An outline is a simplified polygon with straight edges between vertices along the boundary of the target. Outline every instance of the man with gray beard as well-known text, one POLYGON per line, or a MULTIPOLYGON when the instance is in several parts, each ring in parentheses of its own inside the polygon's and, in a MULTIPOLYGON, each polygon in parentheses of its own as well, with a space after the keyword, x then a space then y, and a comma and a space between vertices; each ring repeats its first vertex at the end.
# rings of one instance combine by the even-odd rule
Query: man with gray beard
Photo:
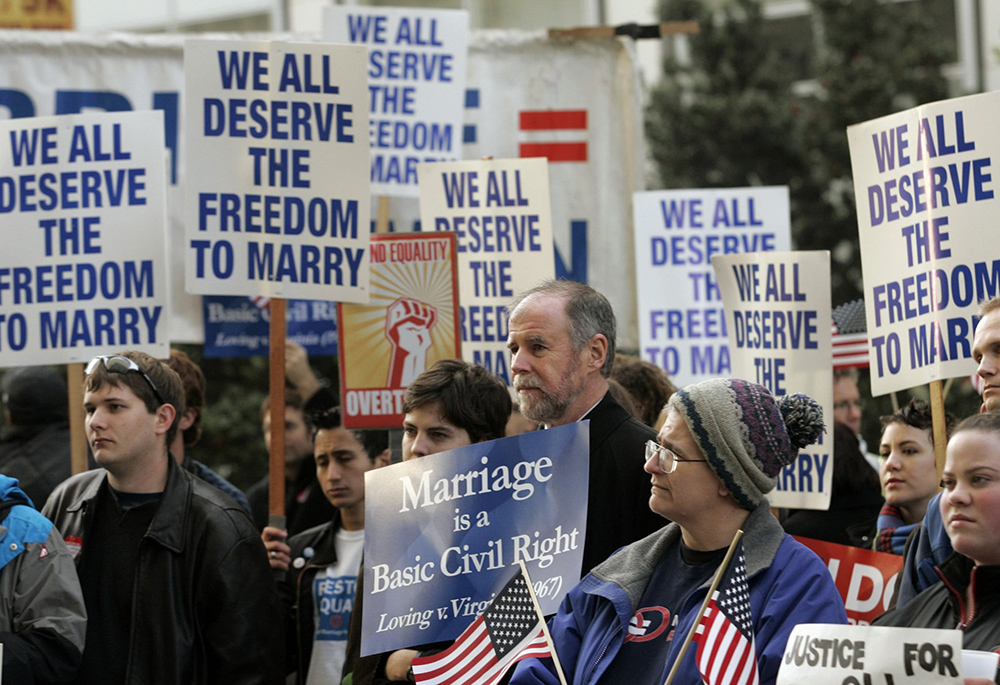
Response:
POLYGON ((656 432, 635 419, 610 396, 607 385, 615 355, 616 321, 610 304, 604 296, 588 286, 572 281, 547 281, 516 297, 508 306, 508 347, 511 353, 511 369, 522 415, 549 428, 584 420, 590 420, 590 486, 582 571, 583 575, 619 548, 654 532, 667 523, 646 506, 650 495, 649 479, 638 462, 648 440, 655 440, 656 432))

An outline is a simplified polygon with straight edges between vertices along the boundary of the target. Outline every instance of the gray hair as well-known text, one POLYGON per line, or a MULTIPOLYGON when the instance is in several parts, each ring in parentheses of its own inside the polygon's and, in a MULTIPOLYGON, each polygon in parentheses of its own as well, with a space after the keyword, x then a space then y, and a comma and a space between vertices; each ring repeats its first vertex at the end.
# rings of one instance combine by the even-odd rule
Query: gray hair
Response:
POLYGON ((565 301, 565 313, 570 322, 570 334, 573 350, 578 351, 588 344, 594 335, 601 334, 606 338, 608 344, 606 359, 600 373, 606 378, 610 377, 616 351, 616 319, 610 303, 604 295, 587 285, 578 282, 566 280, 547 280, 536 286, 515 296, 507 308, 509 322, 510 315, 524 300, 536 294, 560 298, 565 301))
POLYGON ((833 371, 833 379, 834 383, 844 378, 848 378, 856 383, 858 382, 859 376, 857 369, 853 368, 835 368, 833 371))

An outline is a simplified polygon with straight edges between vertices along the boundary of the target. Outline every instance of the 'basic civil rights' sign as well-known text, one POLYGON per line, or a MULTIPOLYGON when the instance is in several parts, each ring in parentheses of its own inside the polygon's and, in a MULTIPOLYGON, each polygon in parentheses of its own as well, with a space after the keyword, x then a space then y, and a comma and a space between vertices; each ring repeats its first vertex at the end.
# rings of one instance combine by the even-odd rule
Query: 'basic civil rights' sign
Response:
POLYGON ((362 655, 456 638, 489 603, 521 560, 527 565, 543 613, 553 614, 565 593, 578 581, 583 551, 589 479, 589 421, 463 447, 367 472, 362 655))

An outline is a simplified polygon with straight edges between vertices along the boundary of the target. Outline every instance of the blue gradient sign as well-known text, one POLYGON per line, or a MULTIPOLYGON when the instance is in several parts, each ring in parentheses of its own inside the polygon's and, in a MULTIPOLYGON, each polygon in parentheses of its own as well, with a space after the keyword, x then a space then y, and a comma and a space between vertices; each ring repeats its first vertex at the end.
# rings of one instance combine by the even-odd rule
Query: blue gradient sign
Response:
POLYGON ((468 446, 375 470, 366 474, 366 518, 362 655, 456 638, 501 590, 520 560, 526 563, 541 607, 546 614, 554 613, 566 592, 580 579, 589 483, 589 422, 584 422, 468 446))

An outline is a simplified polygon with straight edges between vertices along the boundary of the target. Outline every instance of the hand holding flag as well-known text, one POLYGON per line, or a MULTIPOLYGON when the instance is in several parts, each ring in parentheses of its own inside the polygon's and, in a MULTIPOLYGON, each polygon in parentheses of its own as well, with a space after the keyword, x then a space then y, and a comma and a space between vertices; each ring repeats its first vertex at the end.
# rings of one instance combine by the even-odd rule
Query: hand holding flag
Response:
POLYGON ((697 642, 696 656, 699 670, 706 685, 759 685, 744 549, 740 540, 744 531, 738 530, 715 577, 695 622, 692 626, 667 678, 666 685, 670 685, 691 641, 697 642))
POLYGON ((448 649, 432 656, 415 658, 411 665, 416 682, 431 685, 495 685, 513 664, 525 658, 553 656, 561 682, 565 685, 565 680, 557 659, 525 567, 521 561, 519 571, 505 586, 482 615, 476 618, 448 649))

